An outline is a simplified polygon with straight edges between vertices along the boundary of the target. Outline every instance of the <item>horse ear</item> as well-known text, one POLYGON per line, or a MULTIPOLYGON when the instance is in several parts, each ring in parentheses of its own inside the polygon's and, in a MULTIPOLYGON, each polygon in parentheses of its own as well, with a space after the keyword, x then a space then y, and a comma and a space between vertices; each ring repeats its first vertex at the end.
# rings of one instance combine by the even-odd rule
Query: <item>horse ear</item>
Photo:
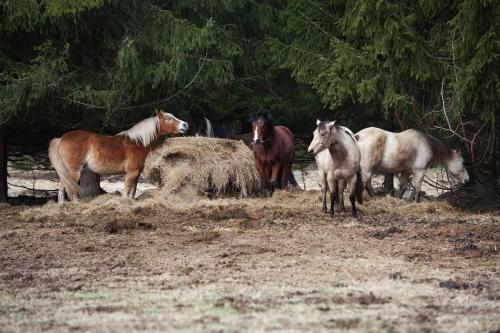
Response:
POLYGON ((328 123, 327 126, 331 131, 335 126, 336 120, 333 121, 328 123))
POLYGON ((156 109, 155 110, 156 116, 160 119, 164 119, 164 114, 156 109))
POLYGON ((317 118, 316 125, 319 126, 321 122, 319 119, 318 120, 317 118))

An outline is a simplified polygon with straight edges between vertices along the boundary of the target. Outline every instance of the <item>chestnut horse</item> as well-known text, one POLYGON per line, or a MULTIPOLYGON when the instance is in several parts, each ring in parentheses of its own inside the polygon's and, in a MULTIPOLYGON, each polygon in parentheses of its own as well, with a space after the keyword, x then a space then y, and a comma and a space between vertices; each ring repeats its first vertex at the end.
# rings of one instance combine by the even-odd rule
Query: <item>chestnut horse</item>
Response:
POLYGON ((274 126, 270 117, 267 111, 260 109, 252 116, 251 120, 253 137, 252 144, 252 148, 256 162, 257 168, 262 180, 265 182, 266 186, 272 195, 274 191, 277 181, 280 181, 280 188, 283 189, 287 186, 289 176, 292 171, 292 162, 294 151, 294 141, 292 133, 287 127, 281 126, 274 126), (281 179, 277 179, 281 169, 281 179))
POLYGON ((77 200, 80 189, 78 185, 82 169, 86 167, 98 175, 125 174, 124 197, 134 198, 139 176, 143 169, 146 157, 158 142, 161 137, 168 134, 185 133, 188 129, 188 124, 169 113, 156 111, 156 116, 142 120, 131 128, 114 136, 105 136, 92 132, 80 130, 72 131, 65 134, 60 138, 53 139, 50 143, 49 150, 49 158, 59 177, 59 185, 58 202, 63 203, 65 191, 70 200, 77 200))

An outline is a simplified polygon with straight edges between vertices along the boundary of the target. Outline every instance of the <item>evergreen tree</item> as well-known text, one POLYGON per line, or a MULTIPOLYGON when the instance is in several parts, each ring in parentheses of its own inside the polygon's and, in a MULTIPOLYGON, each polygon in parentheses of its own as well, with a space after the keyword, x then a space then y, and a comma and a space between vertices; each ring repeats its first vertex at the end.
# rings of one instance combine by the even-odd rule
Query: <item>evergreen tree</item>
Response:
MULTIPOLYGON (((153 108, 166 108, 182 117, 189 108, 200 108, 212 116, 230 123, 248 119, 249 113, 265 104, 282 119, 288 119, 280 113, 303 115, 304 107, 296 106, 298 85, 273 64, 262 41, 266 34, 277 34, 280 30, 277 19, 280 2, 267 4, 243 0, 175 1, 153 0, 144 1, 74 0, 2 0, 0 5, 0 122, 15 140, 24 139, 29 131, 35 131, 29 137, 39 136, 41 132, 52 133, 77 127, 109 133, 128 126, 151 113, 153 108)), ((304 99, 308 103, 316 97, 309 92, 304 99)))
MULTIPOLYGON (((301 1, 296 0, 289 3, 281 18, 287 34, 282 38, 269 38, 267 42, 277 62, 284 68, 289 69, 296 80, 311 85, 331 109, 344 111, 354 123, 371 110, 381 118, 394 119, 401 128, 414 127, 425 131, 436 130, 441 137, 452 135, 455 143, 459 142, 466 149, 476 180, 486 175, 499 174, 495 162, 495 114, 499 101, 499 23, 500 3, 496 1, 425 1, 347 0, 323 1, 319 0, 301 1)), ((486 179, 484 183, 494 188, 496 182, 494 176, 486 179)))

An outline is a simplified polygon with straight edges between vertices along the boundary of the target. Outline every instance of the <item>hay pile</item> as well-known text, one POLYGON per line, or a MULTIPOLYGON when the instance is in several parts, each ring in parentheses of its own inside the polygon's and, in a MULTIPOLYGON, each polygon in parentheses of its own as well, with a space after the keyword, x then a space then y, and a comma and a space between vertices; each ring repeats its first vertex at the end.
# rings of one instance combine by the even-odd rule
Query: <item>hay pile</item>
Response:
POLYGON ((179 137, 167 139, 165 143, 150 153, 145 163, 144 174, 148 179, 158 182, 160 186, 159 194, 163 196, 168 196, 175 194, 190 198, 201 196, 219 197, 230 196, 246 197, 254 195, 260 192, 261 184, 252 151, 241 141, 200 137, 179 137))

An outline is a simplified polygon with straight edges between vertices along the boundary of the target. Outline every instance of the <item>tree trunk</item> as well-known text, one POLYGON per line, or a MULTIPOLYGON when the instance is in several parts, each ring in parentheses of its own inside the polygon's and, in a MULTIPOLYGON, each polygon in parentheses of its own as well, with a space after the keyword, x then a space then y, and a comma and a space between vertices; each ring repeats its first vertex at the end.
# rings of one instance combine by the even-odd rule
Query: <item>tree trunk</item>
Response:
POLYGON ((384 184, 383 182, 384 189, 384 193, 393 195, 394 193, 394 174, 386 174, 388 173, 384 174, 384 184))
POLYGON ((6 129, 0 126, 0 202, 7 202, 8 193, 7 176, 7 164, 8 160, 7 145, 7 136, 6 129))
POLYGON ((79 197, 82 198, 92 198, 104 193, 106 193, 100 186, 100 175, 93 172, 85 166, 82 170, 80 177, 79 184, 81 189, 79 197))
MULTIPOLYGON (((85 166, 82 170, 80 177, 79 184, 81 190, 78 198, 92 198, 104 193, 106 193, 100 186, 100 175, 96 174, 86 167, 85 166)), ((82 119, 80 125, 81 128, 88 129, 96 129, 99 125, 98 119, 92 111, 87 110, 87 111, 82 112, 82 119)))

